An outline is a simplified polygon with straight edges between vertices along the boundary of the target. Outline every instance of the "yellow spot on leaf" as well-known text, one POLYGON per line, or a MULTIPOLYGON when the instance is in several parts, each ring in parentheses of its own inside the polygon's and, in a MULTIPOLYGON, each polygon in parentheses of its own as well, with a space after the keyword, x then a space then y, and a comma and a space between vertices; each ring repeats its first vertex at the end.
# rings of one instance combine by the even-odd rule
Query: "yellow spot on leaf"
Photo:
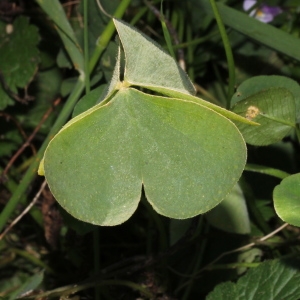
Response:
POLYGON ((260 112, 258 108, 259 107, 253 106, 249 106, 246 112, 246 113, 245 117, 249 120, 251 120, 255 118, 260 112))

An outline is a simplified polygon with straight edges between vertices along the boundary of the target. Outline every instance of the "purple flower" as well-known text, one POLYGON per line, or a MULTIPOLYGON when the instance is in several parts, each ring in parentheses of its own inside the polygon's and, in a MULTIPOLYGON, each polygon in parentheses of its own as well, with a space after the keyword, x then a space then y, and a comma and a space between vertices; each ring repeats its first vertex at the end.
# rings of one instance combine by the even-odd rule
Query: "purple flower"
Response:
MULTIPOLYGON (((270 6, 263 4, 258 7, 254 9, 250 12, 250 16, 254 17, 262 22, 267 23, 271 22, 277 15, 282 13, 282 9, 278 6, 270 6)), ((244 0, 243 7, 243 8, 246 12, 258 2, 255 0, 244 0)))

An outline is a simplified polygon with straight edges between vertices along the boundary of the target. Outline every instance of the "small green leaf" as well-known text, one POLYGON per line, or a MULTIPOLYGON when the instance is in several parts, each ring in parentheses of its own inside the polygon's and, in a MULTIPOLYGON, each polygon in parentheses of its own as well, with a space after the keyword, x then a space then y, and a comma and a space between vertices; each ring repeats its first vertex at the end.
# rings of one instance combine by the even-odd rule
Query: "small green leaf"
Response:
POLYGON ((236 94, 238 98, 240 94, 241 101, 237 102, 233 108, 233 112, 248 119, 256 122, 260 124, 260 126, 252 126, 242 123, 236 123, 242 133, 247 143, 254 145, 268 145, 279 141, 288 134, 295 125, 296 117, 296 111, 294 98, 292 93, 288 90, 284 88, 268 88, 255 93, 254 89, 254 85, 241 85, 236 94), (250 94, 249 90, 252 86, 254 92, 250 94))
MULTIPOLYGON (((17 89, 26 87, 30 82, 32 80, 37 68, 39 61, 39 51, 37 47, 40 37, 39 39, 38 29, 33 25, 29 25, 29 18, 22 16, 16 19, 13 24, 13 30, 10 34, 6 32, 6 24, 0 21, 0 69, 7 85, 12 92, 17 93, 17 89)), ((0 84, 0 110, 5 109, 7 105, 12 105, 14 102, 0 84)))
POLYGON ((274 204, 276 212, 280 218, 286 222, 296 226, 300 226, 300 173, 298 173, 285 178, 279 185, 274 188, 273 194, 274 204))
POLYGON ((161 47, 142 33, 138 31, 134 28, 120 20, 114 19, 114 22, 124 49, 126 61, 124 79, 127 82, 132 85, 138 85, 158 92, 162 92, 166 90, 172 90, 187 94, 195 94, 195 88, 185 72, 181 68, 172 57, 167 54, 161 47))
POLYGON ((191 102, 174 99, 148 95, 131 88, 123 88, 105 105, 97 105, 69 122, 50 143, 45 153, 44 160, 45 176, 52 192, 58 201, 67 211, 80 220, 101 225, 115 225, 124 222, 134 213, 140 200, 142 186, 143 184, 147 199, 158 213, 172 218, 185 219, 206 212, 218 204, 230 191, 239 178, 245 164, 246 150, 243 138, 232 122, 211 110, 191 102))
POLYGON ((298 83, 290 78, 284 76, 272 75, 267 76, 263 75, 261 76, 256 76, 244 81, 238 88, 237 91, 231 100, 231 105, 232 107, 235 103, 245 99, 250 96, 268 88, 284 88, 289 90, 293 95, 296 107, 296 119, 299 120, 300 118, 300 87, 298 83))
POLYGON ((246 234, 250 233, 250 222, 247 208, 244 196, 242 190, 237 183, 228 196, 217 206, 207 213, 205 215, 206 218, 211 225, 217 228, 231 233, 242 234, 246 234))
POLYGON ((261 263, 257 268, 249 270, 246 275, 240 278, 237 283, 227 282, 220 284, 206 297, 206 300, 238 300, 242 299, 253 300, 295 300, 300 298, 300 263, 299 259, 286 259, 284 260, 274 260, 261 263))

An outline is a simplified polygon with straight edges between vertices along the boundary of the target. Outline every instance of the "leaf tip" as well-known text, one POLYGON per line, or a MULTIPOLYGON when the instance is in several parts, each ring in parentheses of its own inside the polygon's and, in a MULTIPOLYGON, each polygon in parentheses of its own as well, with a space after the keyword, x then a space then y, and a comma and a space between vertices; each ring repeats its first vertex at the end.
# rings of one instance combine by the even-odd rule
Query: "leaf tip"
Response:
POLYGON ((44 158, 43 158, 40 163, 39 166, 38 171, 38 175, 43 176, 45 176, 44 163, 44 158))

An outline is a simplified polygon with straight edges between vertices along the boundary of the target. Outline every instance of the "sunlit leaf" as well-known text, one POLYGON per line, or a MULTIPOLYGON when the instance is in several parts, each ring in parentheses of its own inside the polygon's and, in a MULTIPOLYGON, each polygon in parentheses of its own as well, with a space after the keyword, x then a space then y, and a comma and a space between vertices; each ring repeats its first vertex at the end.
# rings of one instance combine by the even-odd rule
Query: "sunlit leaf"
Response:
POLYGON ((195 94, 195 89, 187 75, 176 62, 173 58, 166 53, 160 46, 137 30, 122 21, 114 19, 114 22, 124 49, 126 61, 124 80, 132 85, 136 85, 146 87, 161 92, 165 90, 173 90, 188 94, 195 94))
POLYGON ((77 117, 76 121, 66 125, 52 141, 46 151, 44 160, 45 175, 54 196, 67 211, 77 218, 90 223, 104 225, 114 225, 124 222, 134 213, 140 200, 142 185, 144 186, 146 197, 156 211, 165 216, 181 219, 188 218, 207 211, 218 204, 230 191, 240 176, 245 163, 246 154, 244 141, 235 126, 225 118, 214 112, 197 104, 180 100, 148 95, 133 89, 124 88, 108 103, 102 106, 96 106, 81 118, 77 117))

